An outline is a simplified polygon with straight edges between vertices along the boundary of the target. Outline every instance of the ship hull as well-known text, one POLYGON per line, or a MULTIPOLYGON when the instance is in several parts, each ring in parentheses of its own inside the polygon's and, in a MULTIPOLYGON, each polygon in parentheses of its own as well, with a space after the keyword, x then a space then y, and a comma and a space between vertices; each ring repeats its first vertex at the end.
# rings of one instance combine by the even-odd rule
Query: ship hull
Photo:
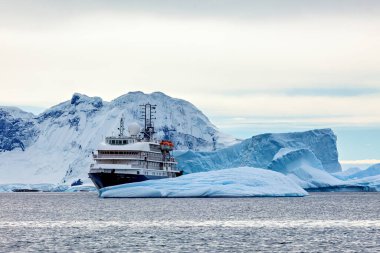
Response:
POLYGON ((169 177, 163 176, 143 175, 129 174, 109 173, 105 173, 101 172, 93 173, 90 172, 88 175, 98 189, 104 188, 105 187, 123 184, 130 183, 139 182, 149 180, 168 178, 169 177))

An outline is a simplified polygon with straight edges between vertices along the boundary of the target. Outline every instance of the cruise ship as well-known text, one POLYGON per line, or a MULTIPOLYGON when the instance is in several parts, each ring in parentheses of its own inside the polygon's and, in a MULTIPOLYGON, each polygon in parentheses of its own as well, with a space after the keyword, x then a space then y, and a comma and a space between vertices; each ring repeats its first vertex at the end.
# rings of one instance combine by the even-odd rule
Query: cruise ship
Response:
POLYGON ((100 144, 97 150, 93 154, 94 163, 90 164, 90 170, 88 174, 90 178, 98 189, 110 186, 155 179, 170 178, 179 176, 183 173, 176 168, 177 163, 172 154, 174 146, 170 140, 163 140, 159 141, 154 138, 155 131, 153 123, 156 106, 148 103, 141 106, 141 117, 144 121, 144 126, 142 132, 138 123, 129 123, 128 128, 129 136, 125 135, 124 118, 120 118, 119 135, 106 137, 104 142, 100 144))

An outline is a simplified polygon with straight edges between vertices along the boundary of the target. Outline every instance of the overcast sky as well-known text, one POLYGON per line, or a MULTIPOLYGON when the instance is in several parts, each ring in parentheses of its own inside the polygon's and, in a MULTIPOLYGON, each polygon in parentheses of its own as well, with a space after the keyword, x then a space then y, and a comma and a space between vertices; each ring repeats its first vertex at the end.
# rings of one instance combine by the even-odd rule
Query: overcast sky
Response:
POLYGON ((340 150, 344 159, 380 159, 380 48, 380 1, 332 1, 272 1, 228 1, 222 0, 204 1, 82 1, 0 1, 0 105, 46 108, 68 99, 76 92, 111 100, 127 92, 139 90, 146 92, 161 91, 169 95, 185 99, 196 105, 221 129, 240 137, 247 137, 253 134, 272 131, 288 131, 324 127, 332 127, 341 139, 340 150))

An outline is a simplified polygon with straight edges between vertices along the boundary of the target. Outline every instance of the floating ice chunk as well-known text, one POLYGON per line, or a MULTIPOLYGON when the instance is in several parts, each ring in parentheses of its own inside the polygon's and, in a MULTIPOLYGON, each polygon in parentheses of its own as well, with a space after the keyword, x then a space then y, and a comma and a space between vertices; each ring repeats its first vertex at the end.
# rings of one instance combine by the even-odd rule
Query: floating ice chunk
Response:
POLYGON ((133 197, 249 197, 274 196, 278 197, 283 196, 304 196, 308 194, 302 188, 280 173, 268 170, 249 167, 241 167, 229 169, 189 174, 176 178, 153 180, 108 187, 99 190, 99 196, 104 198, 133 197))
POLYGON ((373 191, 380 191, 380 175, 376 175, 374 176, 370 176, 357 179, 354 179, 346 181, 348 184, 355 185, 363 186, 368 187, 368 190, 373 191))
POLYGON ((356 173, 352 173, 345 177, 344 179, 347 184, 362 186, 366 187, 370 191, 380 191, 380 164, 375 164, 371 166, 364 170, 357 171, 356 173))
POLYGON ((0 192, 10 192, 20 190, 31 190, 49 192, 61 192, 67 190, 68 186, 67 185, 47 184, 42 183, 40 184, 0 184, 0 192))

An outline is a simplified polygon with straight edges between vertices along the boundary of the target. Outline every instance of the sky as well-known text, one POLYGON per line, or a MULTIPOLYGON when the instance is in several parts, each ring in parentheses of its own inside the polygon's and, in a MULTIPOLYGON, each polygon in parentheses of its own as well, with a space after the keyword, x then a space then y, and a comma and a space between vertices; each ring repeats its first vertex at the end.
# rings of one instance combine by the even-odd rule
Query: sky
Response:
POLYGON ((75 91, 91 96, 98 96, 108 101, 128 92, 140 90, 147 93, 161 91, 171 96, 188 100, 199 108, 223 131, 241 138, 267 132, 287 132, 330 127, 337 133, 340 160, 360 163, 369 159, 380 159, 380 1, 356 0, 322 0, 318 1, 290 0, 243 1, 239 0, 139 1, 92 0, 40 1, 10 1, 0 0, 0 105, 17 106, 29 111, 40 112, 44 109, 69 99, 75 91))

